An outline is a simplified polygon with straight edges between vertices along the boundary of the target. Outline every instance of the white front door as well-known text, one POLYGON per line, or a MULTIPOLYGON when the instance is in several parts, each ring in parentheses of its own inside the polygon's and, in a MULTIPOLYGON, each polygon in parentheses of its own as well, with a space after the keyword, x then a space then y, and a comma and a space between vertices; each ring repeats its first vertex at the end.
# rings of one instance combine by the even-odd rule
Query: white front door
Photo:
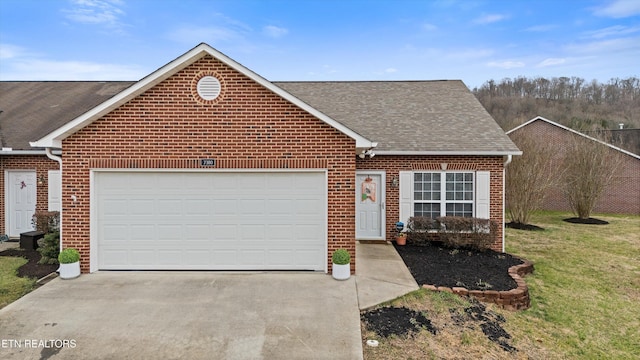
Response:
POLYGON ((356 171, 356 239, 363 240, 385 240, 385 235, 384 227, 385 221, 385 173, 380 171, 356 171))
POLYGON ((36 171, 7 171, 7 177, 8 181, 6 189, 7 199, 7 218, 6 220, 9 237, 19 237, 22 232, 33 231, 32 220, 36 207, 37 192, 36 191, 36 171))

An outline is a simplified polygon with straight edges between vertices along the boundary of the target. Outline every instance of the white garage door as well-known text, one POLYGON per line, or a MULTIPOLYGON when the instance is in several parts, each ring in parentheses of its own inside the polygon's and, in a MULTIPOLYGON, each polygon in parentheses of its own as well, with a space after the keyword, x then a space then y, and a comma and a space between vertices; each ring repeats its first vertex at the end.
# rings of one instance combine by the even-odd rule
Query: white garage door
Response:
POLYGON ((94 212, 98 249, 98 269, 149 269, 164 270, 187 269, 229 270, 326 270, 326 176, 323 172, 94 172, 94 212))

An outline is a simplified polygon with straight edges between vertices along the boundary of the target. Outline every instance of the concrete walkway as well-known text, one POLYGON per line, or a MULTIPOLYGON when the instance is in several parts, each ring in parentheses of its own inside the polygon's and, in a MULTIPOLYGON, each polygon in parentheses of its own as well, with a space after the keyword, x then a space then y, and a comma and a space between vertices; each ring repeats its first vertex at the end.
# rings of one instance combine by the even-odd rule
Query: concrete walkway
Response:
POLYGON ((97 272, 72 280, 56 279, 0 310, 0 358, 29 359, 33 358, 72 359, 150 358, 177 359, 362 359, 362 344, 360 328, 360 311, 414 291, 418 286, 393 246, 387 243, 373 244, 356 244, 357 275, 346 281, 337 281, 322 273, 272 272, 125 272, 97 272))
POLYGON ((363 244, 357 241, 356 248, 356 262, 357 266, 356 275, 356 283, 359 308, 363 310, 404 295, 420 288, 410 273, 402 259, 392 245, 386 242, 363 244))

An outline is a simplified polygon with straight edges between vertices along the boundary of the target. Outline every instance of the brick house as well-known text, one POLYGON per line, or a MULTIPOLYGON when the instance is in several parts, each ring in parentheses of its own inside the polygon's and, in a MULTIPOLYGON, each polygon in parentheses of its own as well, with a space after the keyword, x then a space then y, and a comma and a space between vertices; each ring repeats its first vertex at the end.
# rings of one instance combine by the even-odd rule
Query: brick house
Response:
MULTIPOLYGON (((555 153, 559 160, 563 157, 564 147, 573 138, 582 138, 591 141, 594 146, 604 146, 608 148, 612 156, 620 161, 617 173, 596 204, 593 212, 600 213, 616 213, 640 215, 640 155, 589 136, 542 117, 538 116, 513 129, 506 132, 510 136, 522 133, 529 135, 546 143, 557 144, 558 149, 555 153)), ((567 200, 561 189, 553 188, 548 191, 542 209, 547 210, 570 211, 571 209, 567 200)))
MULTIPOLYGON (((3 140, 15 135, 4 131, 6 122, 26 131, 19 139, 29 138, 31 148, 5 146, 0 154, 4 185, 2 231, 7 233, 16 219, 15 203, 30 189, 37 195, 36 209, 62 207, 62 246, 81 249, 83 273, 106 269, 311 270, 329 272, 331 254, 335 248, 347 248, 354 256, 356 240, 391 240, 396 222, 417 214, 428 216, 456 215, 489 218, 503 224, 503 185, 505 163, 520 152, 461 81, 333 82, 270 82, 206 44, 201 44, 137 82, 101 82, 1 82, 0 107, 8 110, 0 116, 3 140), (18 175, 31 176, 24 186, 18 175), (31 102, 39 97, 35 112, 31 102)), ((492 247, 504 250, 502 227, 492 247)), ((352 272, 356 265, 352 256, 352 272)))

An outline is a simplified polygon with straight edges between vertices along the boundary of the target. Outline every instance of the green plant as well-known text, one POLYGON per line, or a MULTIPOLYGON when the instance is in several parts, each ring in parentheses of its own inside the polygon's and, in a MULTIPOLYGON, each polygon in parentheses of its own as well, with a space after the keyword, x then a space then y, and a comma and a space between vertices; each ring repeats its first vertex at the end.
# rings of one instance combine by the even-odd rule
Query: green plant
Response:
POLYGON ((79 254, 78 250, 77 250, 73 248, 67 248, 65 249, 59 253, 58 259, 61 264, 68 264, 78 262, 80 258, 80 254, 79 254))
POLYGON ((468 217, 446 216, 435 219, 441 224, 439 231, 439 239, 448 247, 456 248, 465 247, 480 251, 484 251, 490 248, 495 238, 497 232, 498 226, 496 222, 492 220, 468 217))
POLYGON ((350 256, 349 252, 345 249, 339 249, 335 250, 332 256, 332 262, 335 264, 340 265, 344 265, 349 264, 350 260, 350 256))
POLYGON ((42 256, 39 262, 41 264, 58 264, 59 246, 60 236, 59 231, 55 231, 46 234, 41 242, 40 246, 37 250, 42 256))

